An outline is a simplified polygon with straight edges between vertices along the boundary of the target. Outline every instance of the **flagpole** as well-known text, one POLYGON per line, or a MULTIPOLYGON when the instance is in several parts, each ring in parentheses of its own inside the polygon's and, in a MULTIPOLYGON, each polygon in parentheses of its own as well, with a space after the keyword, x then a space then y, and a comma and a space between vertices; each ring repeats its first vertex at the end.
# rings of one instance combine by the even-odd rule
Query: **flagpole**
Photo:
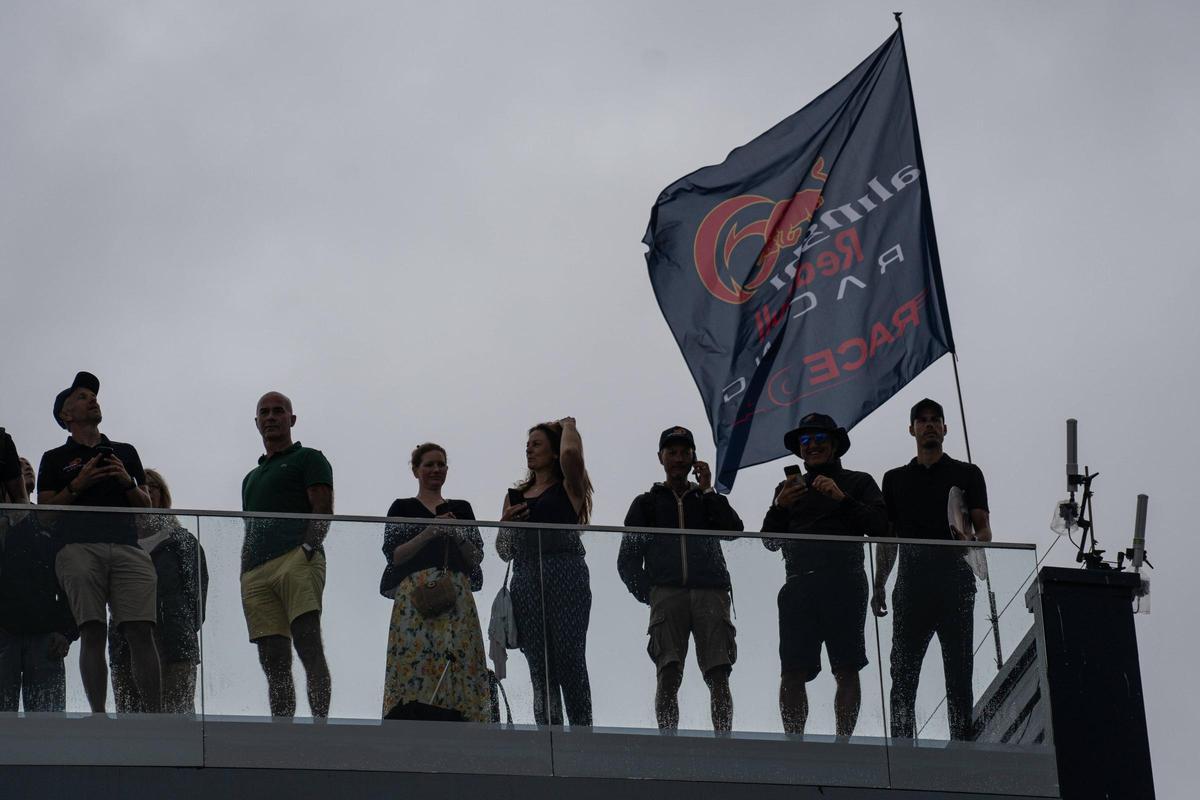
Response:
MULTIPOLYGON (((916 109, 911 87, 911 72, 909 68, 901 18, 902 12, 893 12, 901 42, 901 51, 904 62, 905 72, 909 82, 909 91, 917 155, 921 174, 921 181, 924 192, 924 200, 930 219, 929 194, 922 150, 920 143, 916 109)), ((969 440, 956 351, 951 334, 949 348, 952 359, 956 387, 968 463, 973 463, 969 440)), ((996 653, 997 669, 1002 669, 1003 659, 998 624, 998 615, 989 572, 985 580, 989 601, 990 619, 996 653)), ((935 258, 934 265, 940 289, 938 298, 946 318, 947 332, 951 330, 949 323, 943 283, 940 279, 940 267, 935 258)), ((934 253, 936 253, 936 236, 931 227, 930 233, 934 253)))
POLYGON ((959 374, 957 353, 951 352, 957 395, 958 402, 960 409, 960 415, 967 458, 969 463, 973 463, 965 414, 960 377, 959 374))
MULTIPOLYGON (((998 615, 995 595, 991 584, 989 571, 985 577, 985 581, 989 604, 990 618, 996 654, 996 660, 997 670, 1002 669, 1003 665, 1002 650, 998 625, 998 615)), ((951 352, 952 360, 964 440, 968 462, 973 463, 970 447, 960 377, 959 375, 957 353, 951 352)), ((984 554, 986 563, 986 552, 984 554)))

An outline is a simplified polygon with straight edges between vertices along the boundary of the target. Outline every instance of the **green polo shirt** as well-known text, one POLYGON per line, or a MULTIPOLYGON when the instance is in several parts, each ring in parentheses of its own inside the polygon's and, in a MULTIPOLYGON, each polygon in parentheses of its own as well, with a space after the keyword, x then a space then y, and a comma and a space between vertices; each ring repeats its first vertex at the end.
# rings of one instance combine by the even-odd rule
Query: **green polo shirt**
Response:
MULTIPOLYGON (((332 466, 320 450, 304 447, 296 441, 290 448, 272 455, 260 457, 257 467, 247 474, 242 483, 242 502, 244 512, 312 513, 307 494, 308 486, 333 484, 332 466)), ((298 547, 304 539, 309 523, 304 520, 247 519, 245 538, 242 551, 242 571, 246 572, 298 547)))

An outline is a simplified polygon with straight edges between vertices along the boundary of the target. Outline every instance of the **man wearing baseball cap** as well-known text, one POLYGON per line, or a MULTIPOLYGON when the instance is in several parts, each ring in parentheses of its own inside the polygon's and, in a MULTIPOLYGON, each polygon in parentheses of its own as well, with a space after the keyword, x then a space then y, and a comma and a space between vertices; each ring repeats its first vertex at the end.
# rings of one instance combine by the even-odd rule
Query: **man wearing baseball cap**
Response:
MULTIPOLYGON (((55 560, 56 573, 80 631, 79 665, 84 689, 93 712, 104 713, 107 693, 107 668, 105 657, 108 612, 129 643, 134 677, 146 712, 159 712, 161 687, 160 664, 152 632, 157 616, 156 573, 149 555, 139 545, 134 515, 100 513, 59 515, 55 524, 56 534, 63 545, 55 560)), ((137 451, 132 445, 110 440, 97 429, 103 418, 98 401, 99 380, 89 372, 78 372, 72 384, 57 394, 52 408, 55 422, 70 433, 65 444, 43 454, 37 480, 39 505, 73 505, 103 507, 150 507, 150 496, 142 487, 146 478, 137 451)))
MULTIPOLYGON (((720 536, 628 533, 623 536, 618 557, 618 573, 635 598, 650 606, 648 654, 657 667, 656 716, 661 730, 677 729, 679 720, 678 695, 690 635, 695 639, 697 660, 710 690, 713 730, 730 731, 732 724, 732 701, 728 679, 736 657, 735 630, 730 618, 731 582, 720 545, 720 536)), ((713 489, 709 464, 697 460, 694 438, 688 429, 676 425, 660 434, 658 456, 666 477, 634 500, 625 519, 625 526, 703 530, 743 531, 744 525, 725 497, 713 489), (689 474, 695 475, 696 483, 689 481, 689 474)))
MULTIPOLYGON (((947 713, 951 739, 966 739, 972 724, 973 613, 976 587, 974 574, 965 558, 966 548, 905 545, 899 548, 899 573, 891 596, 895 608, 890 669, 892 681, 890 712, 892 737, 913 738, 915 729, 914 709, 921 666, 933 634, 938 636, 946 680, 947 713)), ((950 529, 947 512, 950 492, 956 488, 962 492, 976 541, 992 540, 985 479, 978 466, 951 458, 942 451, 947 429, 941 404, 926 397, 911 408, 909 432, 915 439, 917 454, 908 464, 887 471, 882 484, 892 535, 903 538, 946 540, 971 537, 968 533, 950 529)), ((872 600, 873 613, 881 617, 887 614, 886 582, 896 559, 897 546, 879 546, 872 600)))
MULTIPOLYGON (((865 629, 868 589, 863 543, 763 538, 766 549, 783 552, 787 579, 778 594, 781 676, 779 704, 785 733, 803 734, 808 714, 807 684, 821 671, 820 647, 824 644, 836 683, 834 701, 837 736, 852 736, 861 704, 860 670, 867 664, 865 629)), ((804 474, 796 472, 778 486, 761 528, 765 532, 854 537, 886 535, 886 510, 878 485, 868 473, 845 469, 840 460, 850 447, 849 435, 828 415, 810 412, 784 438, 785 446, 804 461, 804 474)))

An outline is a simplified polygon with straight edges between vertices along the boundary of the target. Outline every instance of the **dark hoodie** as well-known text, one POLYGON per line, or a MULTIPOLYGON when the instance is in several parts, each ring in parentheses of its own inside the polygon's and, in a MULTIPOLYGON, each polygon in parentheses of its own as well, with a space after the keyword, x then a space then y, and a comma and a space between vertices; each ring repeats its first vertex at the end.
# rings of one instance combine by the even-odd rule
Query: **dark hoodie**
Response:
MULTIPOLYGON (((835 481, 847 498, 838 502, 811 488, 788 508, 772 506, 767 513, 762 526, 763 533, 778 532, 832 536, 886 536, 888 531, 887 513, 882 494, 875 481, 869 474, 844 469, 838 459, 805 471, 805 480, 810 484, 817 475, 826 475, 835 481)), ((862 545, 764 538, 762 543, 771 551, 783 550, 786 573, 789 578, 829 568, 862 568, 864 561, 862 545)), ((780 483, 775 492, 776 497, 784 484, 780 483)))
POLYGON ((0 628, 13 634, 40 634, 58 632, 73 641, 78 635, 65 595, 59 586, 55 573, 55 558, 61 545, 38 525, 37 512, 32 512, 8 531, 0 543, 0 628))
MULTIPOLYGON (((698 535, 628 533, 623 536, 618 557, 618 572, 631 593, 641 602, 649 603, 651 587, 661 585, 695 588, 730 589, 730 579, 719 541, 736 538, 698 535)), ((724 496, 715 492, 702 493, 697 485, 689 483, 688 489, 679 497, 663 483, 658 483, 634 500, 625 519, 625 526, 705 530, 743 531, 743 523, 724 496)))

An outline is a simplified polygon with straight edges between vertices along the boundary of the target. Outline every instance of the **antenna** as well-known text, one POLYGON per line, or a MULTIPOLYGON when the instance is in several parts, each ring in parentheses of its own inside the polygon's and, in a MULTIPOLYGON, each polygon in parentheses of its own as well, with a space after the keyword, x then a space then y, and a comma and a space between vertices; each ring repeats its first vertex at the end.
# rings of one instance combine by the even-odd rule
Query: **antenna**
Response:
POLYGON ((1131 563, 1135 573, 1140 573, 1145 556, 1145 539, 1148 503, 1148 494, 1138 494, 1137 499, 1134 536, 1131 557, 1131 563))

